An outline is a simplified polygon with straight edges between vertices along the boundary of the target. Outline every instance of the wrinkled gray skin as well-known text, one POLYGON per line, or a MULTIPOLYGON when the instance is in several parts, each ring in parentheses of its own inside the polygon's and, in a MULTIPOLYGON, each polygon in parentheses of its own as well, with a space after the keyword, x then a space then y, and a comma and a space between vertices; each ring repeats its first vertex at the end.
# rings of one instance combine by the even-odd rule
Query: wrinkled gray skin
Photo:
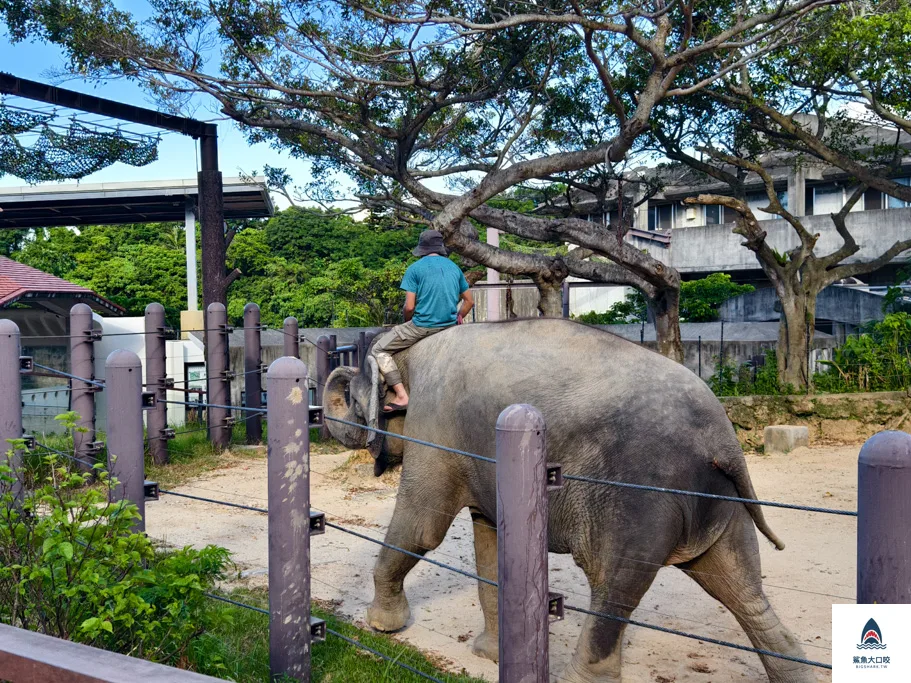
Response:
MULTIPOLYGON (((702 380, 679 364, 608 333, 558 318, 462 325, 430 337, 396 357, 411 396, 408 415, 390 422, 391 431, 494 458, 495 424, 500 411, 512 403, 528 403, 540 410, 546 420, 548 461, 562 462, 564 473, 742 497, 755 497, 739 443, 720 403, 702 380)), ((549 551, 571 554, 591 583, 591 610, 629 617, 663 565, 678 566, 735 615, 755 647, 803 658, 802 648, 773 611, 763 592, 756 527, 781 548, 756 506, 567 481, 563 489, 550 495, 549 551)), ((467 506, 472 514, 478 575, 497 580, 495 470, 494 465, 405 442, 400 490, 386 541, 420 555, 440 545, 457 512, 467 506)), ((588 617, 572 661, 560 680, 582 683, 621 681, 622 622, 588 617)), ((417 560, 383 547, 374 572, 375 596, 366 619, 377 630, 394 631, 405 627, 411 615, 402 582, 417 560)), ((366 424, 371 410, 370 372, 358 377, 343 367, 332 374, 326 396, 326 414, 366 424), (345 405, 344 388, 350 379, 351 406, 345 405)), ((496 588, 479 584, 486 629, 474 642, 474 653, 496 660, 498 643, 496 588)), ((761 657, 772 683, 815 682, 809 667, 777 658, 761 657)), ((366 431, 328 422, 333 435, 349 447, 365 447, 366 431)), ((400 444, 387 444, 376 455, 394 455, 400 444)))

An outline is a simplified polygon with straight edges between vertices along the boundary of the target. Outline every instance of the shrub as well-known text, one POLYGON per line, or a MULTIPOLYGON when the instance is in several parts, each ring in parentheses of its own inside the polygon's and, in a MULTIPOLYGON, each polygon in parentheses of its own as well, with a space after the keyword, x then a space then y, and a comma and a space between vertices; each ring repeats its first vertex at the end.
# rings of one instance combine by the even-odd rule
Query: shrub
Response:
POLYGON ((835 393, 900 390, 911 386, 911 314, 904 312, 887 314, 882 321, 869 324, 859 336, 847 338, 845 344, 835 349, 831 361, 819 361, 828 368, 814 375, 814 386, 818 391, 835 393))
MULTIPOLYGON (((41 468, 27 477, 9 467, 9 458, 0 460, 0 622, 89 645, 169 664, 179 664, 193 640, 212 626, 213 611, 204 609, 205 594, 224 573, 230 561, 226 549, 210 546, 198 551, 188 547, 174 552, 157 551, 145 535, 131 531, 139 512, 132 503, 108 501, 115 482, 100 464, 87 474, 69 470, 55 454, 41 457, 41 468), (28 479, 29 486, 14 497, 12 485, 28 479)), ((21 440, 12 444, 13 449, 25 449, 21 440)))

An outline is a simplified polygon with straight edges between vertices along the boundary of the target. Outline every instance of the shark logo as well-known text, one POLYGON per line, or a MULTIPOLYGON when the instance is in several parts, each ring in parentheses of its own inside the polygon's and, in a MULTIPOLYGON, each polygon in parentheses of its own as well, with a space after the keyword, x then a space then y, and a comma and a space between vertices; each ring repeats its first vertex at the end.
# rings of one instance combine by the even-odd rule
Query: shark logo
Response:
POLYGON ((886 649, 886 645, 883 641, 882 632, 876 621, 871 618, 868 620, 863 629, 861 641, 857 646, 857 649, 886 649))

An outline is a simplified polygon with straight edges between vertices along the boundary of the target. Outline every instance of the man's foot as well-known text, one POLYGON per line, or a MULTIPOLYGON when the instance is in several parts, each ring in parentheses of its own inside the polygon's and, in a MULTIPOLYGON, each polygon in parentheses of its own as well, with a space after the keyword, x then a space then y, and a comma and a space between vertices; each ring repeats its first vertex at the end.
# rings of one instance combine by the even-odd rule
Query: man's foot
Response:
POLYGON ((391 402, 383 407, 383 413, 387 415, 401 413, 406 412, 407 408, 407 401, 403 404, 397 400, 396 402, 391 402))

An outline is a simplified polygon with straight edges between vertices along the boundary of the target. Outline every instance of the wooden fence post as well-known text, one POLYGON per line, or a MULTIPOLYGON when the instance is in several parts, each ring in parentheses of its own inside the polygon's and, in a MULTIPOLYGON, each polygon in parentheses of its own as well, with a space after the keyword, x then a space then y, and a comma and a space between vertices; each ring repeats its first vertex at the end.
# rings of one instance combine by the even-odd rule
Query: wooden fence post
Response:
POLYGON ((134 532, 145 532, 145 513, 144 466, 142 366, 138 355, 131 351, 117 350, 108 355, 105 366, 107 398, 107 436, 108 470, 111 477, 120 481, 111 492, 111 502, 127 500, 137 505, 141 518, 134 524, 134 532))
POLYGON ((155 464, 167 464, 168 454, 166 432, 167 426, 166 377, 165 309, 160 303, 150 303, 145 310, 145 351, 146 361, 145 372, 147 389, 156 393, 156 406, 147 413, 147 430, 150 455, 155 464))
MULTIPOLYGON (((206 364, 207 388, 206 403, 224 406, 230 405, 230 384, 228 344, 228 333, 226 309, 224 305, 216 302, 209 305, 206 310, 206 364)), ((209 441, 215 446, 223 449, 229 445, 232 433, 230 410, 226 408, 216 408, 211 406, 206 408, 209 441)))
POLYGON ((287 317, 283 323, 283 330, 284 334, 283 345, 283 356, 288 357, 300 358, 299 343, 300 345, 298 320, 294 317, 287 317))
MULTIPOLYGON (((73 432, 74 448, 74 455, 79 462, 80 469, 84 472, 91 471, 97 452, 94 447, 96 436, 95 432, 96 428, 95 393, 100 389, 97 385, 77 379, 71 379, 71 410, 80 416, 76 426, 80 429, 73 432)), ((79 303, 72 307, 70 313, 70 373, 75 376, 90 380, 95 380, 94 363, 94 343, 96 336, 94 331, 92 310, 87 304, 79 303)))
POLYGON ((857 576, 857 604, 911 604, 911 494, 911 434, 899 431, 883 431, 867 440, 860 452, 858 464, 857 576))
POLYGON ((509 406, 501 412, 496 424, 496 452, 499 651, 499 683, 549 683, 548 622, 549 605, 547 528, 548 516, 545 424, 542 416, 533 406, 519 404, 509 406))
POLYGON ((270 622, 269 631, 270 670, 273 678, 288 676, 303 682, 310 681, 310 521, 308 369, 299 359, 284 357, 272 362, 267 375, 268 409, 268 549, 270 622))

